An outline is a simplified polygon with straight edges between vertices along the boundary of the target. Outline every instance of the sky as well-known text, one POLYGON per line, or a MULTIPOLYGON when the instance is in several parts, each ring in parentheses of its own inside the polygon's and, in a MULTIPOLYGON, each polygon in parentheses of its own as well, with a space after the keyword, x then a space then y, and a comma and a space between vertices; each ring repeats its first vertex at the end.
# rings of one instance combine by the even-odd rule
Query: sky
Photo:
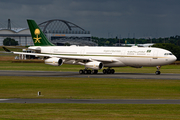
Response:
POLYGON ((180 35, 180 0, 0 0, 0 26, 6 22, 9 18, 13 23, 22 27, 27 27, 26 19, 31 19, 35 20, 38 24, 48 20, 55 19, 59 19, 66 20, 75 24, 83 28, 88 31, 90 31, 92 36, 107 38, 110 37, 133 38, 140 38, 144 37, 146 38, 169 37, 171 36, 180 35))

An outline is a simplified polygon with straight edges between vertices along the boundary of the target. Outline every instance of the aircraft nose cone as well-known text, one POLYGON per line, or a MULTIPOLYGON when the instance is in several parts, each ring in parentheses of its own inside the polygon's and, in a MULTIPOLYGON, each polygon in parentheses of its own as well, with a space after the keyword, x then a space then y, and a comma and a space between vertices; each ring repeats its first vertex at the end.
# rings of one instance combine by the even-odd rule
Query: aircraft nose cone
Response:
POLYGON ((177 59, 177 57, 173 55, 170 60, 171 62, 175 62, 177 59))
POLYGON ((176 55, 175 57, 174 55, 174 61, 178 60, 177 59, 176 55))

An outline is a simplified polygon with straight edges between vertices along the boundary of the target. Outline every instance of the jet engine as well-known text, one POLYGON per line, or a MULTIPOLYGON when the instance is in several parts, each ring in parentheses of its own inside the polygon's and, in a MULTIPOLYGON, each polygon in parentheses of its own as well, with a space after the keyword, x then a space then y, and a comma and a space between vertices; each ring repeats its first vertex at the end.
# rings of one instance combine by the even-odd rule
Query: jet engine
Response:
POLYGON ((49 58, 45 60, 45 64, 46 64, 54 66, 61 66, 63 64, 63 60, 60 58, 49 58))
POLYGON ((89 62, 85 64, 86 69, 87 68, 90 68, 94 70, 99 70, 103 68, 103 63, 96 61, 92 61, 94 62, 89 62))

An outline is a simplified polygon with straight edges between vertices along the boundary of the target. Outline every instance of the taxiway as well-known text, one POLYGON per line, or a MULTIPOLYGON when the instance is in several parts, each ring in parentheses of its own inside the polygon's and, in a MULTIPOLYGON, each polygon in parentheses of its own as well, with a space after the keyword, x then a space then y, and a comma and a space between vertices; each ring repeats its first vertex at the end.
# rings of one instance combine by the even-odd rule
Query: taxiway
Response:
POLYGON ((18 71, 4 70, 0 70, 0 76, 29 76, 46 77, 71 77, 88 78, 110 78, 127 79, 158 79, 175 80, 180 80, 180 74, 167 74, 163 73, 160 75, 156 75, 153 73, 123 73, 107 74, 100 73, 96 74, 80 74, 77 72, 65 72, 49 71, 18 71))
POLYGON ((146 99, 131 99, 133 100, 128 99, 116 100, 110 99, 112 100, 108 99, 0 99, 0 103, 68 103, 85 104, 180 104, 180 100, 162 100, 146 99))

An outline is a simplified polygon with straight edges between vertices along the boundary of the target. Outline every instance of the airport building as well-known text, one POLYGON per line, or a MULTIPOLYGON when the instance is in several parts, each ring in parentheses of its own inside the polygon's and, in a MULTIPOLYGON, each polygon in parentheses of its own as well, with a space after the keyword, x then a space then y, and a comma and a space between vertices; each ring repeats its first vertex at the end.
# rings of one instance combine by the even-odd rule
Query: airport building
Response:
MULTIPOLYGON (((93 42, 92 43, 90 31, 87 31, 75 24, 67 21, 58 19, 53 19, 55 20, 49 20, 42 23, 38 25, 43 32, 50 41, 54 44, 60 46, 70 44, 70 45, 89 46, 97 46, 97 44, 93 42)), ((8 27, 6 28, 0 28, 0 43, 1 47, 3 44, 3 40, 8 37, 8 38, 12 38, 18 41, 19 45, 22 46, 29 46, 33 45, 33 43, 29 29, 30 28, 12 28, 11 25, 10 18, 8 21, 8 27)))

